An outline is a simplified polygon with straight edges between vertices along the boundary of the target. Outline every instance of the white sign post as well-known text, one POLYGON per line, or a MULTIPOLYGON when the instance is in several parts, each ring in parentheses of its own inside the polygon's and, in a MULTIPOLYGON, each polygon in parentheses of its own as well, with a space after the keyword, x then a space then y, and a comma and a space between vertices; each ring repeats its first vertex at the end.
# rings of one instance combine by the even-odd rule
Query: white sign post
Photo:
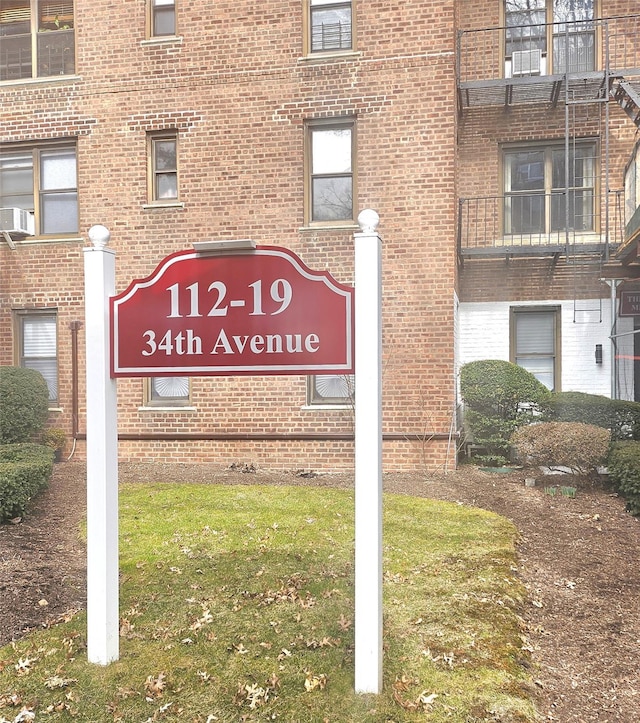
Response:
POLYGON ((355 419, 355 692, 360 693, 380 693, 382 689, 382 418, 381 362, 382 344, 381 295, 381 239, 376 230, 379 223, 379 216, 375 211, 368 209, 361 212, 357 220, 363 232, 354 234, 355 244, 355 366, 356 392, 355 419))
MULTIPOLYGON (((357 400, 355 416, 355 690, 359 693, 380 693, 382 688, 382 421, 381 361, 382 347, 381 280, 381 239, 376 230, 380 219, 375 211, 366 209, 357 218, 363 232, 355 233, 355 367, 357 400)), ((87 624, 88 660, 105 665, 119 658, 118 503, 117 408, 116 380, 110 377, 110 298, 115 296, 115 253, 106 247, 110 232, 103 226, 93 226, 88 233, 94 247, 84 248, 85 295, 87 418, 87 624)))
POLYGON ((88 231, 93 246, 84 249, 86 355, 87 515, 87 634, 88 658, 90 662, 105 665, 119 658, 119 641, 118 520, 117 400, 116 381, 110 378, 109 305, 108 300, 115 293, 115 252, 105 247, 109 240, 109 231, 103 226, 94 226, 88 231))

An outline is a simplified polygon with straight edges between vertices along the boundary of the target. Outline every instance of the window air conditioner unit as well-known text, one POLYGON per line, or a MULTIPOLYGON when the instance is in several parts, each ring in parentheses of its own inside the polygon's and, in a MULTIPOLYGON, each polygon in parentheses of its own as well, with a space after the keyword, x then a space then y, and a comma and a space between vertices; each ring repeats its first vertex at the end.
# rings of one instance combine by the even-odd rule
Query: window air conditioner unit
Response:
POLYGON ((35 232, 34 229, 34 219, 32 214, 24 209, 10 207, 6 208, 0 208, 0 233, 5 234, 11 234, 27 236, 33 236, 35 232))
POLYGON ((512 77, 540 75, 541 71, 542 57, 542 53, 541 49, 533 49, 522 51, 514 51, 512 54, 512 77))

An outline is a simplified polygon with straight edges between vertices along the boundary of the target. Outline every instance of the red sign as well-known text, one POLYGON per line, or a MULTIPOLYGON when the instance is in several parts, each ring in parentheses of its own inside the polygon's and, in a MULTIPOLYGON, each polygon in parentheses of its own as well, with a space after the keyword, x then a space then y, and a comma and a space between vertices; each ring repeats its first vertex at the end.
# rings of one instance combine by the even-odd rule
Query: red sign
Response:
POLYGON ((640 315, 640 291, 621 291, 620 298, 619 316, 633 316, 640 315))
POLYGON ((328 272, 310 270, 292 251, 277 247, 258 246, 255 250, 244 252, 208 253, 181 251, 166 257, 147 279, 134 280, 124 292, 110 299, 111 350, 111 377, 202 375, 345 374, 353 372, 354 289, 335 281, 328 272))

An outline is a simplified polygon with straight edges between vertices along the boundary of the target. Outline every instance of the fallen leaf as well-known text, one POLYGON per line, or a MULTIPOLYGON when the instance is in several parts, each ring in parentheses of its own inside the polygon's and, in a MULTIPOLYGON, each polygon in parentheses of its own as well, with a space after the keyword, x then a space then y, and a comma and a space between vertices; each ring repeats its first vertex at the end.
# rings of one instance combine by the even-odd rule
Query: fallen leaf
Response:
POLYGON ((67 678, 62 678, 59 676, 55 675, 45 680, 44 685, 51 689, 63 688, 67 687, 73 683, 77 682, 77 679, 67 678))
POLYGON ((23 708, 15 718, 13 723, 25 723, 29 721, 35 721, 35 714, 32 708, 23 708))
POLYGON ((305 671, 306 675, 305 681, 304 685, 307 692, 310 692, 317 689, 322 690, 326 687, 327 681, 327 676, 324 674, 315 675, 309 671, 305 671))
POLYGON ((148 676, 145 682, 145 689, 147 696, 153 699, 161 696, 166 686, 166 673, 161 673, 156 677, 148 676))
POLYGON ((426 691, 423 691, 419 697, 419 702, 426 706, 431 706, 435 700, 438 696, 436 693, 426 694, 426 691))
POLYGON ((342 613, 338 622, 339 625, 342 630, 347 630, 351 627, 352 623, 352 621, 344 616, 342 613))
POLYGON ((37 661, 37 658, 31 658, 28 657, 24 658, 19 658, 18 662, 14 666, 19 676, 20 675, 26 675, 30 673, 32 664, 37 661))

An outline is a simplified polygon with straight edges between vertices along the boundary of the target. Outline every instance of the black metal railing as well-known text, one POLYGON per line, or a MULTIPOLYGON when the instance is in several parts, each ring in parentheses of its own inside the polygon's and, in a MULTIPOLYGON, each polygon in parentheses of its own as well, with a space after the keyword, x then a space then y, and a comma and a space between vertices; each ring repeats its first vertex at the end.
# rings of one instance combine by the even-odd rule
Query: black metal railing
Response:
POLYGON ((39 32, 35 35, 27 34, 0 37, 0 81, 21 79, 33 77, 33 40, 36 39, 37 71, 36 76, 43 77, 74 74, 75 70, 75 38, 73 29, 39 32))
POLYGON ((619 70, 640 68, 640 14, 569 22, 514 26, 506 26, 460 31, 458 35, 457 52, 457 68, 458 82, 463 83, 532 76, 540 76, 571 73, 585 73, 604 69, 619 70))
POLYGON ((38 66, 38 76, 66 75, 74 73, 75 69, 74 29, 43 32, 37 34, 38 66))
POLYGON ((311 35, 312 51, 316 52, 319 51, 343 50, 352 48, 352 30, 351 23, 343 22, 336 23, 320 23, 313 26, 311 35))
POLYGON ((555 253, 564 249, 568 243, 576 251, 617 246, 624 241, 624 191, 613 191, 608 194, 606 202, 601 205, 591 192, 587 194, 571 190, 567 193, 561 191, 548 194, 517 194, 498 196, 488 196, 458 199, 458 250, 461 255, 498 255, 506 253, 555 253))
POLYGON ((32 57, 31 34, 21 34, 0 38, 0 81, 28 78, 32 77, 32 57))

